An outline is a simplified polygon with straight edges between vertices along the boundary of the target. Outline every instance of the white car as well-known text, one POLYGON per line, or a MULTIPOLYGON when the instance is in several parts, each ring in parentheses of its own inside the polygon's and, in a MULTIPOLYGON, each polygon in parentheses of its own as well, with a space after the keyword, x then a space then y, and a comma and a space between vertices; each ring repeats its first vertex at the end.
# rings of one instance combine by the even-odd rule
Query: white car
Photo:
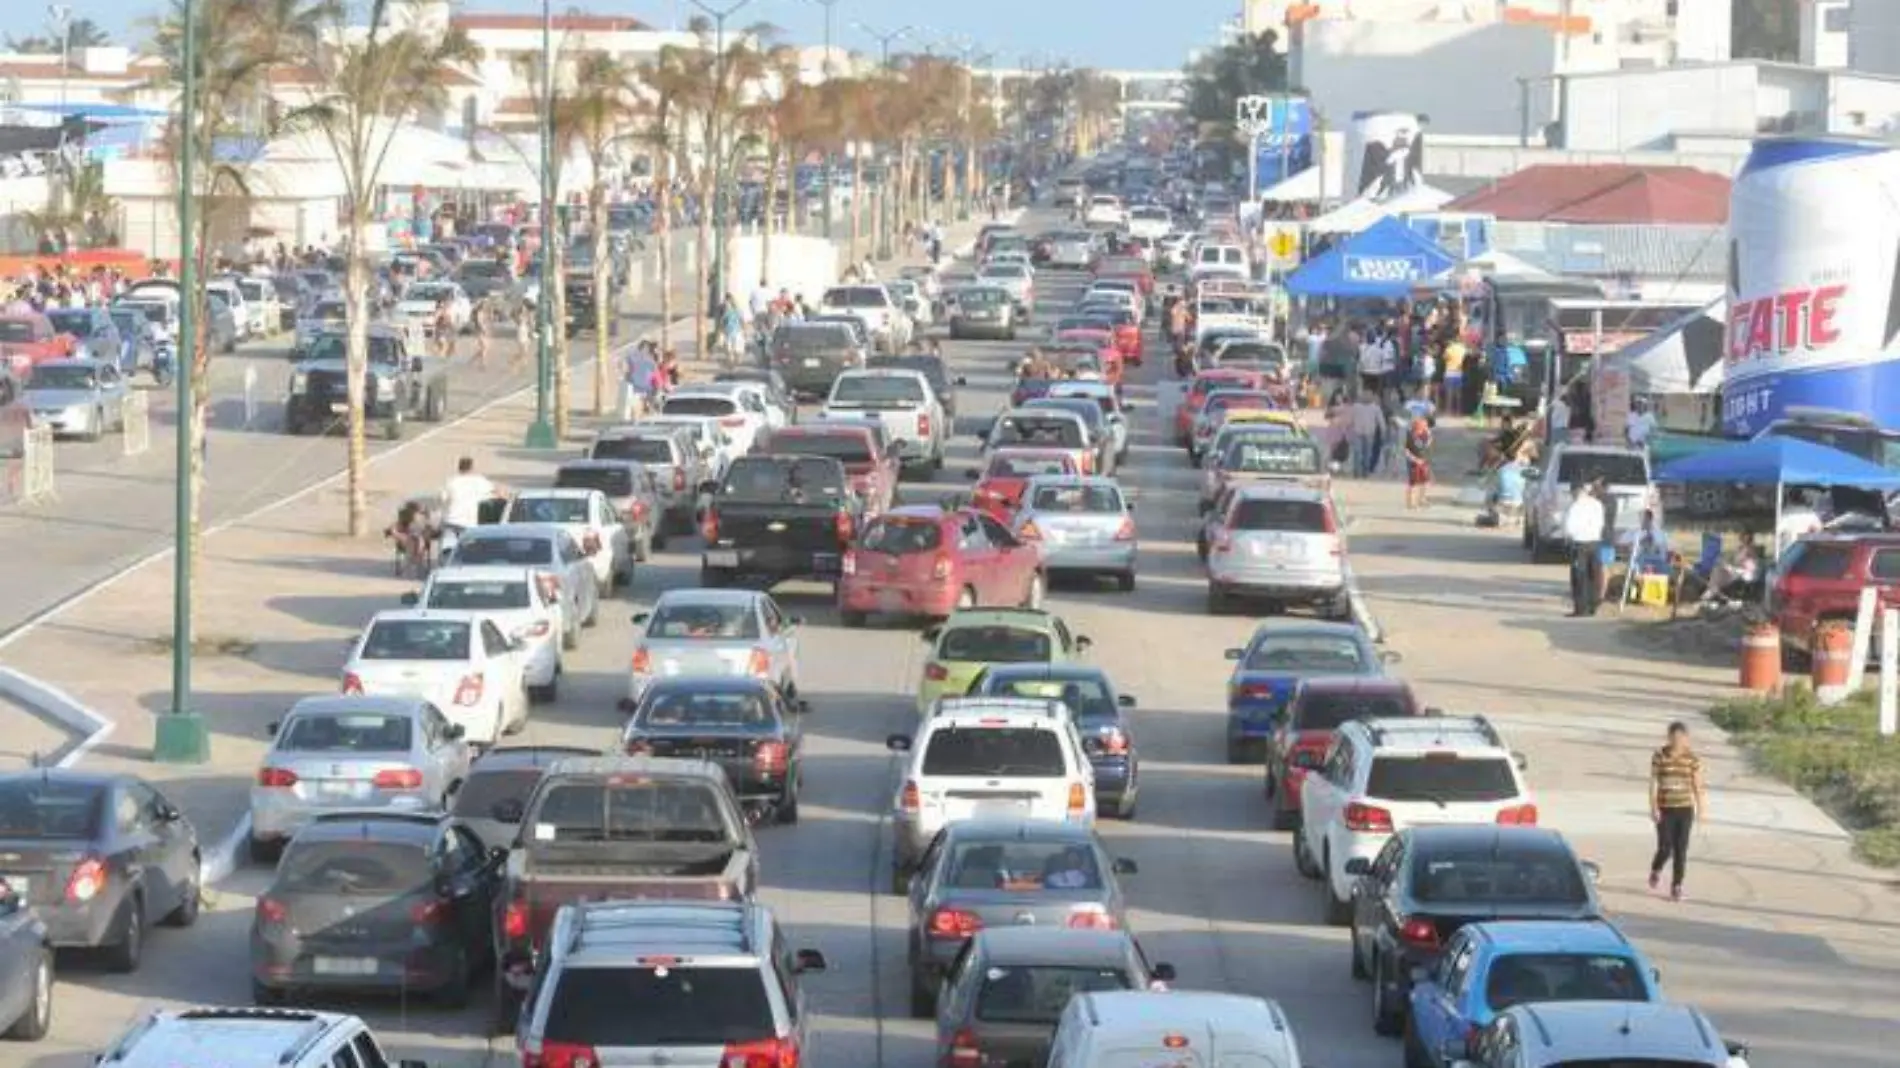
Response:
POLYGON ((651 416, 641 419, 634 429, 677 427, 686 427, 692 432, 693 440, 711 482, 722 482, 726 469, 743 453, 717 417, 676 413, 651 416))
POLYGON ((417 325, 426 337, 434 334, 437 308, 443 301, 447 301, 451 329, 458 334, 467 327, 472 317, 472 303, 459 284, 445 281, 418 281, 407 286, 395 306, 393 316, 396 320, 417 325))
POLYGON ((736 398, 747 416, 757 416, 764 421, 760 431, 780 430, 789 423, 787 409, 774 401, 771 387, 761 381, 746 379, 729 379, 724 381, 697 382, 681 387, 672 394, 724 395, 736 398))
POLYGON ((898 352, 912 337, 912 325, 898 303, 884 286, 875 282, 834 286, 824 292, 818 310, 820 316, 842 315, 856 318, 863 322, 875 348, 885 351, 898 352))
POLYGON ((1192 258, 1189 268, 1190 281, 1196 283, 1215 278, 1231 278, 1245 280, 1251 278, 1251 265, 1246 250, 1236 244, 1203 243, 1191 249, 1192 258))
POLYGON ((798 693, 799 618, 786 615, 769 593, 755 590, 690 588, 670 590, 662 594, 650 611, 636 614, 632 621, 643 629, 630 661, 628 695, 621 708, 631 713, 654 679, 683 675, 748 675, 773 681, 790 700, 798 693))
POLYGON ((561 526, 545 524, 501 524, 473 528, 463 532, 448 563, 461 566, 517 566, 535 568, 545 596, 558 597, 568 628, 562 636, 565 648, 577 647, 579 627, 591 627, 597 621, 600 604, 600 588, 594 563, 579 541, 561 526))
POLYGON ((1146 301, 1139 292, 1137 283, 1132 281, 1103 280, 1092 283, 1079 303, 1104 302, 1111 301, 1126 308, 1139 325, 1145 321, 1147 309, 1146 301))
POLYGON ((949 421, 928 377, 919 371, 902 368, 873 368, 846 371, 836 379, 817 417, 821 421, 875 421, 882 426, 884 438, 902 466, 914 469, 940 470, 950 434, 949 421))
POLYGON ((215 279, 205 283, 206 293, 217 294, 222 297, 231 310, 233 321, 240 337, 246 340, 262 336, 264 332, 264 324, 259 313, 262 309, 252 309, 236 282, 230 279, 215 279))
POLYGON ((631 584, 635 566, 628 528, 601 490, 573 488, 538 488, 518 491, 507 505, 501 521, 506 524, 549 525, 559 527, 577 542, 592 566, 597 589, 613 589, 631 584))
POLYGON ((282 325, 283 307, 274 285, 269 277, 245 276, 234 279, 246 301, 247 308, 251 309, 260 324, 260 333, 273 335, 279 332, 282 325))
POLYGON ((1322 767, 1304 776, 1300 796, 1301 814, 1293 845, 1296 865, 1305 876, 1322 880, 1326 920, 1337 926, 1349 921, 1354 883, 1394 834, 1413 826, 1440 824, 1536 825, 1539 812, 1521 775, 1523 758, 1509 749, 1497 731, 1484 717, 1427 717, 1356 720, 1339 727, 1322 767))
POLYGON ((893 804, 893 887, 905 882, 930 844, 950 822, 1003 812, 1024 818, 1093 825, 1096 819, 1095 775, 1072 719, 1061 701, 1017 698, 978 698, 959 702, 925 717, 914 734, 893 734, 886 740, 889 750, 910 755, 893 804))
POLYGON ((1097 194, 1090 197, 1084 212, 1084 223, 1094 225, 1122 226, 1128 221, 1128 214, 1118 197, 1106 194, 1097 194))
POLYGON ((1172 228, 1172 214, 1166 207, 1152 206, 1137 206, 1128 213, 1127 227, 1131 236, 1157 241, 1167 236, 1172 228))
POLYGON ((493 745, 526 725, 529 703, 525 683, 523 644, 503 634, 495 622, 476 612, 407 608, 377 613, 364 628, 344 666, 341 689, 344 694, 405 695, 427 698, 476 745, 493 745))
POLYGON ((403 596, 404 606, 471 613, 493 621, 505 636, 521 642, 525 684, 532 700, 551 701, 557 696, 559 680, 564 671, 561 640, 570 627, 557 594, 550 597, 548 585, 537 581, 537 570, 518 566, 446 566, 433 569, 420 592, 403 596))
POLYGON ((690 385, 680 387, 665 397, 660 410, 661 416, 684 415, 714 419, 730 441, 729 462, 750 452, 754 443, 769 424, 765 406, 757 395, 749 396, 729 390, 690 385))

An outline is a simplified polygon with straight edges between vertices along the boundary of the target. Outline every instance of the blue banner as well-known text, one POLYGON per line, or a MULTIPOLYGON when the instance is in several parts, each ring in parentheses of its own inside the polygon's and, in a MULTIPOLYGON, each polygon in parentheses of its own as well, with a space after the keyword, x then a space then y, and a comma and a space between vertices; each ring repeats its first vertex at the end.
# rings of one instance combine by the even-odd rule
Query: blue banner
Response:
POLYGON ((1346 254, 1343 258, 1343 277, 1350 282, 1371 284, 1420 281, 1426 277, 1427 265, 1425 257, 1400 255, 1362 255, 1346 254))
POLYGON ((1269 97, 1261 115, 1263 127, 1254 139, 1256 173, 1262 189, 1313 164, 1314 117, 1310 100, 1303 96, 1269 97))

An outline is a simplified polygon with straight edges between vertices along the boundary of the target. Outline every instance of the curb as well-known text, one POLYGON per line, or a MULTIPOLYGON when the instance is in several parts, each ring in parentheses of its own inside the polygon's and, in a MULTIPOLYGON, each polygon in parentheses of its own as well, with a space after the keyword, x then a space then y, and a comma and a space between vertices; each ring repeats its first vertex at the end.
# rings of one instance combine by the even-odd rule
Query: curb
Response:
POLYGON ((64 691, 10 668, 0 667, 0 693, 34 713, 57 722, 76 738, 55 751, 57 757, 44 765, 62 769, 72 767, 116 729, 116 722, 101 716, 64 691))

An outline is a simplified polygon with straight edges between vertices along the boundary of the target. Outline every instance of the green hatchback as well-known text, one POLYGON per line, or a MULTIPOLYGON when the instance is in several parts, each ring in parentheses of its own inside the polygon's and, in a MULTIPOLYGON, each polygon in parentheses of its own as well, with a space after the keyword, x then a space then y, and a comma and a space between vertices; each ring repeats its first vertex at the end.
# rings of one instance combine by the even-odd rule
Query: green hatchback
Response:
POLYGON ((1015 608, 981 608, 955 612, 941 624, 925 629, 919 636, 932 647, 918 688, 917 703, 919 715, 927 715, 938 698, 965 695, 978 674, 986 667, 999 664, 1060 663, 1079 658, 1092 644, 1090 637, 1075 635, 1061 618, 1044 610, 1015 608))

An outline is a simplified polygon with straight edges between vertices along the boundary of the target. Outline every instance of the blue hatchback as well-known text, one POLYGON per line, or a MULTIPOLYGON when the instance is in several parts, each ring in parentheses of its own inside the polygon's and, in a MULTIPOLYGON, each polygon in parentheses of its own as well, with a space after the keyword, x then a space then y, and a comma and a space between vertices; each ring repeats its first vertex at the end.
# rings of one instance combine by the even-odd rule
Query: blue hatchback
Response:
POLYGON ((1453 936, 1435 965, 1414 975, 1404 1036, 1406 1068, 1444 1068, 1469 1056, 1469 1043, 1499 1014, 1516 1004, 1579 1001, 1661 1002, 1658 975, 1640 951, 1613 925, 1600 921, 1512 921, 1466 925, 1453 936))
POLYGON ((1134 819, 1139 789, 1139 758, 1127 712, 1136 706, 1135 697, 1118 693, 1105 671, 1083 664, 1020 663, 991 665, 980 671, 969 687, 969 696, 1010 696, 1061 700, 1068 706, 1094 773, 1098 812, 1121 819, 1134 819))
POLYGON ((1312 676, 1374 676, 1383 674, 1386 663, 1398 662, 1398 653, 1377 650, 1365 632, 1355 624, 1308 621, 1274 620, 1261 624, 1245 647, 1226 650, 1226 658, 1236 663, 1228 684, 1226 760, 1230 763, 1261 763, 1268 743, 1299 681, 1312 676))

